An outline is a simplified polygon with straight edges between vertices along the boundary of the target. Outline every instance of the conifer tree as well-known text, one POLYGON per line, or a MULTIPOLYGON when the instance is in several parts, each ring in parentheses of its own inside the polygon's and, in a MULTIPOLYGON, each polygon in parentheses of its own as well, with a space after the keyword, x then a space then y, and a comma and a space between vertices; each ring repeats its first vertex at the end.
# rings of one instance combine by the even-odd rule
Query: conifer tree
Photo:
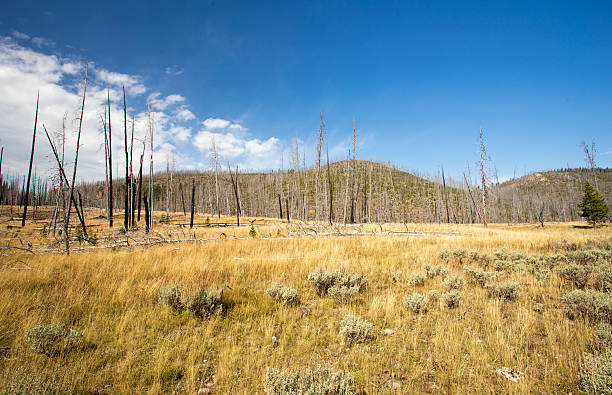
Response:
POLYGON ((588 181, 585 185, 583 200, 577 205, 582 211, 579 216, 586 218, 589 223, 592 223, 594 228, 596 227, 596 222, 599 222, 607 218, 609 209, 598 191, 593 189, 593 188, 588 181))

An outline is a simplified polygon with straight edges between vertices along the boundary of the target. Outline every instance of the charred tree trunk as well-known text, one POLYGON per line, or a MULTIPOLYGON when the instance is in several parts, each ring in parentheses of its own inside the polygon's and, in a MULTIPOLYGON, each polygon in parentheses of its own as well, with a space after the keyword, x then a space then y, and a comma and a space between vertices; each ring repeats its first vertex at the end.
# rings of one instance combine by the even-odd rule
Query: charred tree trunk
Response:
POLYGON ((190 228, 193 228, 194 215, 195 211, 195 180, 192 180, 192 190, 191 203, 190 228))
POLYGON ((145 219, 146 225, 145 224, 145 229, 146 233, 149 233, 150 227, 149 228, 150 223, 149 218, 150 216, 149 211, 149 207, 148 202, 147 195, 145 195, 144 198, 145 219))
POLYGON ((113 184, 112 161, 112 136, 111 119, 111 115, 110 94, 108 89, 107 92, 108 118, 108 131, 109 153, 108 157, 109 177, 109 189, 108 193, 109 205, 109 218, 108 216, 109 223, 109 227, 113 228, 113 184))
POLYGON ((24 208, 21 227, 25 226, 26 216, 27 212, 29 192, 30 186, 30 182, 34 153, 37 121, 39 104, 39 94, 38 92, 37 97, 34 128, 32 144, 28 175, 26 188, 24 204, 24 208))
POLYGON ((282 220, 283 218, 283 214, 281 198, 280 194, 278 194, 279 211, 280 215, 280 219, 282 220))
POLYGON ((125 157, 125 184, 124 207, 124 227, 125 231, 129 230, 129 217, 130 213, 129 206, 129 192, 130 188, 129 177, 129 158, 128 149, 127 126, 127 115, 126 104, 125 87, 123 87, 123 93, 124 115, 124 135, 125 157))

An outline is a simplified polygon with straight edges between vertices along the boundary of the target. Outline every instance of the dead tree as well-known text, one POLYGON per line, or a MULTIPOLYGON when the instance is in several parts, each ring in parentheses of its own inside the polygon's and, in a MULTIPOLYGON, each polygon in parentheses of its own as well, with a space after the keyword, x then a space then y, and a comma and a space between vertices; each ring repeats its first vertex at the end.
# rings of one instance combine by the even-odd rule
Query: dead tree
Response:
POLYGON ((0 148, 0 204, 4 203, 3 202, 4 194, 4 185, 2 177, 2 173, 1 168, 2 170, 2 165, 3 153, 4 147, 0 148))
POLYGON ((112 138, 111 115, 111 111, 110 96, 109 89, 107 89, 108 120, 108 158, 109 180, 108 198, 109 200, 109 212, 108 217, 109 223, 109 227, 113 228, 113 184, 112 161, 112 138))
MULTIPOLYGON (((69 222, 72 203, 74 199, 74 187, 76 179, 77 168, 78 162, 78 155, 79 151, 83 117, 86 93, 87 83, 87 63, 85 66, 85 78, 84 83, 82 103, 81 110, 81 114, 79 120, 79 125, 78 129, 77 138, 76 150, 72 180, 70 187, 70 194, 71 198, 68 203, 68 209, 65 217, 64 226, 64 230, 66 253, 68 256, 69 252, 69 241, 68 226, 69 222)), ((86 229, 83 224, 83 231, 86 236, 86 229)))
POLYGON ((154 195, 153 190, 153 149, 154 145, 153 141, 154 133, 154 115, 152 111, 149 103, 147 103, 147 118, 150 148, 149 184, 149 214, 148 229, 149 231, 153 229, 153 222, 154 210, 153 199, 154 195))
POLYGON ((484 143, 482 127, 480 127, 480 158, 481 156, 480 165, 481 178, 482 198, 482 214, 483 224, 486 229, 487 226, 487 219, 486 196, 486 188, 484 167, 485 153, 485 147, 484 143))
POLYGON ((127 113, 126 104, 125 87, 123 87, 123 93, 124 115, 124 140, 125 162, 125 186, 126 186, 124 198, 124 229, 125 231, 129 230, 129 218, 130 214, 129 205, 129 195, 130 191, 129 178, 129 157, 128 148, 127 125, 127 113))
MULTIPOLYGON (((62 183, 65 183, 67 188, 70 188, 70 184, 66 176, 63 166, 62 161, 60 160, 58 152, 49 135, 44 124, 43 125, 43 129, 44 129, 49 142, 59 167, 60 175, 61 179, 60 182, 60 186, 63 191, 62 183)), ((84 219, 84 213, 81 211, 79 211, 79 207, 73 195, 71 194, 70 198, 75 207, 75 211, 77 212, 77 215, 83 229, 83 233, 86 239, 88 237, 84 219)))
POLYGON ((281 195, 279 193, 278 195, 279 211, 279 213, 281 221, 282 221, 283 217, 283 212, 281 199, 281 195))
POLYGON ((192 188, 191 203, 190 228, 193 228, 194 215, 195 211, 195 181, 193 178, 192 183, 192 188))
POLYGON ((37 93, 37 99, 35 117, 33 136, 29 166, 28 176, 27 180, 25 196, 24 205, 24 210, 22 220, 22 227, 25 225, 28 203, 30 184, 31 173, 32 169, 32 165, 34 156, 35 142, 37 121, 39 104, 39 93, 37 93))
POLYGON ((210 154, 212 155, 215 173, 215 182, 216 204, 216 209, 219 220, 220 218, 219 195, 218 174, 218 170, 219 168, 218 163, 218 159, 219 159, 217 150, 214 135, 211 139, 211 150, 210 154))
POLYGON ((446 188, 446 184, 445 179, 443 166, 442 165, 441 170, 443 186, 443 195, 446 213, 447 223, 450 223, 449 209, 448 204, 448 196, 446 188))
POLYGON ((326 145, 327 170, 327 174, 329 189, 329 224, 333 226, 333 187, 331 177, 330 165, 329 158, 329 154, 328 145, 326 145))
POLYGON ((138 179, 138 202, 137 206, 138 208, 137 221, 140 222, 141 212, 142 189, 142 171, 144 152, 144 148, 143 150, 143 154, 141 154, 140 159, 140 165, 138 179))
POLYGON ((238 185, 238 176, 237 178, 238 170, 238 165, 236 168, 236 172, 234 176, 232 173, 231 168, 228 163, 228 168, 235 197, 236 201, 237 226, 240 226, 240 217, 241 211, 239 194, 238 185))
POLYGON ((145 218, 145 229, 146 233, 149 233, 150 229, 149 227, 150 223, 150 221, 149 216, 150 216, 149 212, 149 208, 147 196, 146 194, 144 197, 145 218))

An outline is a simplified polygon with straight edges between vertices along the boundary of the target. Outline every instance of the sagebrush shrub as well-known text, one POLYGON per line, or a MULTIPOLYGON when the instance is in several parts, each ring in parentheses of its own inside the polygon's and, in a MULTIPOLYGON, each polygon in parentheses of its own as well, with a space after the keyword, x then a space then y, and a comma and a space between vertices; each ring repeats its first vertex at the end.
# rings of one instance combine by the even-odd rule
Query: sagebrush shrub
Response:
POLYGON ((360 287, 356 285, 351 287, 345 286, 334 285, 328 289, 327 294, 338 302, 341 303, 347 303, 360 292, 360 287))
POLYGON ((589 280, 590 274, 593 269, 589 266, 574 264, 566 264, 558 267, 557 270, 558 275, 563 279, 571 283, 576 287, 581 289, 585 287, 589 280))
POLYGON ((222 312, 223 308, 222 295, 220 291, 211 289, 201 289, 188 298, 186 305, 187 310, 197 317, 207 317, 217 312, 222 312))
POLYGON ((599 323, 594 332, 594 336, 591 345, 591 349, 598 351, 604 351, 608 349, 612 349, 612 325, 608 323, 602 322, 604 323, 599 323))
POLYGON ((185 309, 185 306, 183 304, 183 286, 179 285, 174 285, 176 286, 162 287, 159 291, 158 298, 161 303, 165 304, 169 307, 176 312, 180 312, 180 311, 185 309))
POLYGON ((580 378, 580 385, 582 390, 587 394, 612 394, 612 350, 608 350, 599 355, 586 355, 584 364, 581 371, 580 378))
POLYGON ((425 264, 423 267, 425 271, 428 278, 434 278, 438 276, 446 277, 448 273, 448 269, 442 265, 434 264, 425 264))
POLYGON ((593 287, 601 291, 606 292, 612 292, 612 266, 608 263, 598 265, 594 268, 591 274, 591 280, 593 287))
POLYGON ((286 287, 279 283, 274 283, 272 287, 266 290, 266 293, 278 302, 285 304, 294 304, 299 301, 299 297, 298 292, 294 289, 286 287))
POLYGON ((464 271, 470 281, 479 285, 483 287, 488 283, 494 281, 503 276, 503 272, 491 272, 485 271, 479 268, 469 266, 464 268, 464 271))
POLYGON ((413 294, 404 296, 403 301, 404 306, 410 309, 416 313, 425 313, 428 311, 429 297, 425 295, 418 293, 413 294))
POLYGON ((496 260, 507 261, 517 261, 522 260, 527 258, 527 254, 521 251, 512 251, 505 249, 498 249, 494 251, 494 256, 496 260))
POLYGON ((434 289, 435 290, 430 290, 427 294, 427 296, 431 302, 436 302, 438 301, 440 296, 438 291, 434 289))
POLYGON ((372 335, 373 325, 366 320, 352 314, 347 314, 340 323, 340 328, 339 333, 345 345, 350 346, 356 343, 362 343, 369 339, 372 335))
POLYGON ((448 291, 453 290, 462 290, 465 282, 462 276, 449 276, 442 282, 442 286, 448 291))
POLYGON ((508 301, 513 301, 519 298, 520 284, 517 282, 503 282, 505 283, 489 284, 485 285, 489 296, 508 301))
POLYGON ((160 302, 169 306, 174 313, 178 314, 184 311, 188 311, 197 317, 207 317, 217 312, 223 312, 222 294, 219 290, 201 288, 196 290, 190 290, 180 284, 175 286, 163 287, 159 290, 158 298, 160 302))
POLYGON ((26 333, 26 340, 32 350, 47 356, 51 356, 68 353, 83 346, 83 338, 81 334, 73 330, 68 331, 60 325, 55 323, 50 325, 39 325, 32 328, 26 333))
POLYGON ((309 368, 295 369, 287 369, 281 370, 277 368, 268 368, 264 380, 264 392, 268 395, 313 395, 318 394, 341 395, 356 395, 355 379, 353 374, 334 370, 328 365, 319 365, 313 369, 309 368))
POLYGON ((442 300, 445 306, 452 309, 458 307, 461 303, 463 295, 462 293, 457 290, 453 289, 446 293, 442 294, 442 300))
POLYGON ((1 389, 1 394, 12 395, 51 394, 68 394, 72 392, 62 388, 52 379, 47 379, 36 373, 28 370, 21 366, 11 373, 10 380, 7 387, 1 389))
POLYGON ((310 273, 307 278, 312 284, 319 296, 323 296, 327 295, 329 289, 334 286, 351 288, 352 287, 358 287, 360 292, 364 290, 368 281, 365 275, 354 274, 345 272, 341 270, 338 270, 331 272, 320 269, 310 273))
POLYGON ((407 281, 408 285, 410 286, 419 287, 424 286, 425 282, 425 274, 419 273, 412 273, 409 277, 407 281))
POLYGON ((599 260, 609 261, 612 255, 611 251, 596 249, 592 249, 588 250, 584 250, 572 251, 566 253, 566 256, 569 261, 584 265, 592 264, 596 264, 599 260))
POLYGON ((595 321, 612 322, 612 298, 609 294, 591 290, 575 290, 561 297, 563 301, 567 306, 569 318, 575 318, 580 316, 588 318, 595 321))

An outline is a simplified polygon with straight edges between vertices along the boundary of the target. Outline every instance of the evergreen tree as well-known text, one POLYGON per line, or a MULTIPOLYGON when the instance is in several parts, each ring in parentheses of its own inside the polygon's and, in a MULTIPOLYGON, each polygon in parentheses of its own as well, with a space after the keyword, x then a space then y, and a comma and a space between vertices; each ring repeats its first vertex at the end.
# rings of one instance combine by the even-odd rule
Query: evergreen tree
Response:
POLYGON ((585 185, 583 200, 577 205, 583 211, 579 214, 583 217, 586 218, 589 223, 592 223, 594 228, 596 227, 596 222, 599 222, 607 218, 609 209, 598 191, 594 190, 592 186, 587 182, 585 185))

